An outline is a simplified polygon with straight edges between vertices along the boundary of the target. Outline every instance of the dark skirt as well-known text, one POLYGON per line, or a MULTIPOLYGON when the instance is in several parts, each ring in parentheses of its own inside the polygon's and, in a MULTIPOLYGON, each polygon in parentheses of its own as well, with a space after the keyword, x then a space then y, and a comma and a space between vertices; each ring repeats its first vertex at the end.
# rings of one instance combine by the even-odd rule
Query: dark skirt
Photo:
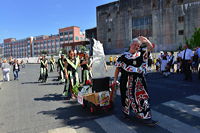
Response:
POLYGON ((132 108, 137 118, 144 119, 150 119, 151 117, 150 107, 149 102, 149 97, 146 84, 146 81, 143 75, 144 74, 135 73, 133 73, 128 76, 128 87, 126 95, 127 96, 126 98, 125 105, 126 105, 123 110, 124 112, 125 113, 129 115, 130 111, 130 108, 132 108))

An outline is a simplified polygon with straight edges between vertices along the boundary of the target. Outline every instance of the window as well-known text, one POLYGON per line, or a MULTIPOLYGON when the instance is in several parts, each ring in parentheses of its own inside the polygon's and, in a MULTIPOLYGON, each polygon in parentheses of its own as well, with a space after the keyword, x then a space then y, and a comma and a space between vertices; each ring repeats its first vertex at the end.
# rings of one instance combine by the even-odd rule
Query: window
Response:
POLYGON ((184 30, 179 30, 178 33, 180 35, 184 35, 184 30))
POLYGON ((110 39, 109 37, 108 42, 111 42, 111 38, 110 39))
POLYGON ((63 32, 60 32, 60 36, 63 36, 63 32))
POLYGON ((68 32, 64 32, 64 35, 68 35, 68 32))
POLYGON ((152 7, 154 10, 157 6, 157 2, 158 1, 154 0, 152 2, 152 7))
POLYGON ((178 0, 177 3, 179 4, 183 4, 183 0, 178 0))
POLYGON ((109 27, 108 32, 111 32, 111 28, 110 29, 109 27))
POLYGON ((179 16, 178 19, 179 24, 180 23, 184 22, 184 16, 179 16))
POLYGON ((63 41, 63 38, 60 38, 60 41, 63 41))
POLYGON ((69 38, 67 37, 66 36, 65 41, 68 41, 69 38))
POLYGON ((79 38, 77 35, 75 38, 78 42, 79 38))
POLYGON ((73 38, 71 36, 69 40, 73 40, 73 38))
POLYGON ((73 31, 70 31, 69 34, 73 34, 73 31))

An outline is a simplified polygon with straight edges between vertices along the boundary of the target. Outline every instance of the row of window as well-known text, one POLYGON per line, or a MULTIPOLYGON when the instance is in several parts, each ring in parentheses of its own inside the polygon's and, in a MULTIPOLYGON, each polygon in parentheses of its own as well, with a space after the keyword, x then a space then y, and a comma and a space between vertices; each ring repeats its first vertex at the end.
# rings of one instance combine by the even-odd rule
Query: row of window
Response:
POLYGON ((60 38, 60 41, 68 41, 73 40, 73 37, 67 38, 69 37, 65 38, 60 38))
POLYGON ((59 39, 55 39, 57 40, 51 40, 39 42, 35 42, 34 45, 35 45, 39 44, 37 45, 42 44, 46 43, 44 44, 49 43, 59 42, 59 39))
POLYGON ((66 35, 70 35, 73 34, 73 31, 68 31, 70 32, 64 31, 66 32, 60 32, 60 34, 59 32, 60 36, 66 35))
POLYGON ((35 46, 34 50, 46 49, 50 49, 53 48, 51 49, 55 48, 59 48, 61 46, 51 46, 53 47, 49 46, 47 47, 45 46, 43 47, 38 47, 40 48, 36 47, 35 46))
POLYGON ((152 16, 144 16, 146 17, 138 18, 133 18, 133 22, 132 20, 133 24, 132 23, 133 27, 145 25, 151 25, 152 23, 152 16))

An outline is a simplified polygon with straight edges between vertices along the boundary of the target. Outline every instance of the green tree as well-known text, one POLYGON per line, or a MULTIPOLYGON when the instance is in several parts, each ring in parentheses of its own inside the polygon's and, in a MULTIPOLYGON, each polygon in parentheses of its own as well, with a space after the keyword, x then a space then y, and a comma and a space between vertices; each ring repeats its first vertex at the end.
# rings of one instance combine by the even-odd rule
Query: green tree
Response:
POLYGON ((63 54, 67 55, 68 52, 67 49, 61 49, 61 50, 63 54))
POLYGON ((195 28, 195 31, 190 39, 186 39, 186 43, 188 43, 189 47, 192 49, 197 47, 200 46, 200 28, 195 28))
POLYGON ((42 52, 41 50, 41 54, 48 54, 48 51, 43 50, 42 52))
POLYGON ((88 50, 85 46, 83 46, 83 45, 79 47, 79 49, 82 53, 88 50))

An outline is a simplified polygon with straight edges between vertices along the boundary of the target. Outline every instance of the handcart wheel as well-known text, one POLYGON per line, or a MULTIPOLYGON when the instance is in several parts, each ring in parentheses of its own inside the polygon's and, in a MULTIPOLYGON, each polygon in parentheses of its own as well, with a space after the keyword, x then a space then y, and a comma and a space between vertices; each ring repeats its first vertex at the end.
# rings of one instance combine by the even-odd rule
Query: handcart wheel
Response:
POLYGON ((85 108, 85 104, 82 104, 82 108, 85 108))
POLYGON ((94 109, 91 105, 90 107, 90 112, 93 113, 94 113, 94 109))
POLYGON ((92 104, 90 104, 90 111, 91 113, 95 113, 96 111, 96 109, 94 105, 92 104))

